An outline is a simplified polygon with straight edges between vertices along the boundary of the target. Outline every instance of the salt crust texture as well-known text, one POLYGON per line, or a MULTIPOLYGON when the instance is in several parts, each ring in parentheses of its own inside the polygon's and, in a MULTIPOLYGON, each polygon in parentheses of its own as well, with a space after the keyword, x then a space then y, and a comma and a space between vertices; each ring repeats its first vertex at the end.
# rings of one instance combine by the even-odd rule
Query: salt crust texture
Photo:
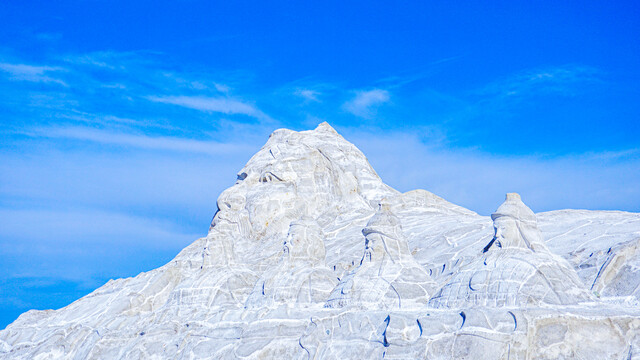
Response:
POLYGON ((236 184, 222 193, 208 235, 185 248, 168 264, 132 278, 113 280, 88 295, 60 310, 28 311, 0 333, 0 359, 217 359, 222 358, 337 359, 389 358, 394 359, 640 359, 640 214, 614 211, 565 210, 534 214, 521 200, 519 194, 511 193, 490 218, 481 216, 421 189, 401 194, 383 183, 363 154, 325 122, 312 131, 277 130, 238 174, 236 184))

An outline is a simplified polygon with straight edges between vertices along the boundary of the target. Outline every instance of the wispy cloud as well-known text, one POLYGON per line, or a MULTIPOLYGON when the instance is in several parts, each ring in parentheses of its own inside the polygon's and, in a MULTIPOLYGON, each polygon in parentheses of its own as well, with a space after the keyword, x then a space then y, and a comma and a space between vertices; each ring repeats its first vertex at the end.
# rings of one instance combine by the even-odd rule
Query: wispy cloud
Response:
POLYGON ((409 84, 423 80, 437 73, 442 66, 460 59, 465 56, 459 55, 457 56, 453 56, 437 59, 426 63, 419 67, 409 69, 399 72, 392 76, 388 76, 380 79, 375 82, 377 84, 381 84, 378 86, 383 86, 387 89, 394 89, 403 87, 409 84))
POLYGON ((214 86, 216 90, 222 93, 226 94, 230 92, 230 87, 224 84, 216 83, 214 83, 214 86))
MULTIPOLYGON (((102 242, 106 240, 113 244, 123 240, 123 237, 144 239, 146 237, 161 237, 164 241, 156 243, 159 245, 172 247, 171 242, 179 238, 193 240, 200 234, 192 233, 187 237, 178 232, 179 226, 150 218, 98 210, 87 211, 41 210, 23 210, 0 208, 0 214, 12 227, 4 227, 1 233, 3 238, 27 238, 38 239, 39 227, 53 229, 60 236, 58 245, 64 244, 71 247, 80 240, 86 246, 88 241, 95 240, 102 242), (41 222, 38 227, 33 226, 31 219, 39 218, 41 222), (120 236, 103 236, 109 233, 120 236), (123 233, 123 229, 127 229, 127 234, 123 233), (174 228, 169 231, 169 226, 174 228)), ((61 249, 51 249, 52 253, 61 249)), ((142 241, 138 241, 138 245, 143 245, 142 241)))
POLYGON ((262 120, 272 120, 269 116, 251 104, 229 98, 219 97, 187 96, 149 96, 147 99, 154 102, 170 104, 207 112, 215 112, 233 115, 238 114, 245 115, 262 120))
POLYGON ((50 42, 54 42, 59 41, 63 37, 61 33, 39 33, 35 36, 38 40, 50 42))
POLYGON ((294 91, 294 95, 298 96, 310 102, 320 102, 319 98, 317 97, 321 94, 318 91, 309 89, 297 89, 294 91))
POLYGON ((525 71, 507 78, 496 81, 478 90, 478 94, 489 96, 497 96, 500 98, 514 98, 533 95, 550 93, 568 96, 573 94, 578 90, 577 86, 590 82, 594 82, 599 81, 601 75, 600 71, 592 67, 582 66, 562 66, 525 71))
POLYGON ((112 115, 96 114, 77 110, 73 110, 65 114, 59 114, 58 118, 71 121, 73 124, 78 123, 90 130, 95 130, 97 126, 101 128, 122 129, 134 128, 141 129, 151 129, 149 128, 172 130, 179 130, 178 128, 170 124, 165 120, 139 119, 135 119, 124 117, 120 117, 112 115), (89 125, 96 127, 89 127, 89 125))
POLYGON ((104 55, 106 53, 94 54, 88 54, 73 56, 64 57, 64 61, 71 63, 75 65, 87 65, 102 68, 114 70, 116 67, 110 63, 108 57, 104 55))
MULTIPOLYGON (((0 208, 0 214, 3 218, 0 234, 0 249, 10 262, 0 265, 4 277, 39 277, 44 274, 58 280, 63 279, 84 282, 93 282, 92 279, 101 278, 102 282, 115 275, 113 270, 109 270, 105 279, 105 272, 101 270, 112 266, 118 268, 119 276, 134 274, 142 270, 149 270, 161 265, 175 256, 176 248, 184 247, 199 237, 206 233, 206 226, 199 232, 184 231, 179 224, 163 219, 135 216, 123 213, 86 208, 81 210, 17 209, 0 208), (54 261, 41 261, 25 266, 24 257, 57 259, 54 261), (49 229, 49 237, 40 236, 45 229, 49 229), (31 220, 38 219, 37 223, 31 220)), ((92 284, 93 288, 101 284, 92 284)))
POLYGON ((87 66, 105 70, 112 70, 122 71, 126 70, 131 66, 149 65, 153 64, 157 65, 156 59, 161 53, 153 51, 130 51, 126 52, 110 51, 98 51, 88 53, 67 55, 60 58, 63 62, 83 66, 87 66))
POLYGON ((230 93, 231 87, 223 83, 217 82, 205 78, 200 78, 196 75, 188 74, 182 74, 168 71, 161 74, 166 78, 173 80, 178 86, 188 89, 196 90, 200 92, 207 91, 211 91, 226 95, 230 93))
MULTIPOLYGON (((236 173, 262 144, 241 145, 232 151, 221 151, 215 154, 210 153, 152 150, 107 146, 103 143, 79 143, 65 139, 57 142, 41 138, 29 141, 30 147, 21 147, 16 142, 12 147, 13 151, 0 152, 0 197, 5 207, 18 209, 36 209, 49 208, 53 211, 65 211, 69 209, 94 209, 102 211, 121 211, 131 215, 157 217, 176 222, 189 231, 200 231, 206 228, 216 208, 215 201, 220 192, 235 183, 236 173)), ((154 238, 150 236, 138 241, 151 242, 154 238)), ((0 219, 1 229, 7 219, 0 219)))
POLYGON ((65 82, 47 75, 48 73, 55 72, 66 71, 66 69, 60 67, 42 66, 37 66, 22 64, 0 63, 0 70, 10 74, 10 79, 15 80, 35 82, 56 83, 64 86, 68 86, 65 82))
POLYGON ((634 148, 618 151, 612 151, 590 152, 583 155, 590 160, 615 161, 622 161, 640 157, 640 148, 634 148))
POLYGON ((34 137, 57 138, 92 142, 117 146, 130 147, 142 149, 168 151, 199 153, 213 156, 222 154, 241 153, 246 152, 246 147, 241 144, 223 143, 174 137, 162 136, 154 137, 150 136, 110 131, 78 126, 72 126, 68 127, 45 127, 28 130, 22 133, 34 137))
POLYGON ((356 92, 356 96, 352 99, 343 104, 343 109, 357 116, 364 118, 368 118, 372 117, 379 106, 389 101, 390 99, 390 94, 388 91, 381 89, 374 89, 367 91, 360 91, 356 92))

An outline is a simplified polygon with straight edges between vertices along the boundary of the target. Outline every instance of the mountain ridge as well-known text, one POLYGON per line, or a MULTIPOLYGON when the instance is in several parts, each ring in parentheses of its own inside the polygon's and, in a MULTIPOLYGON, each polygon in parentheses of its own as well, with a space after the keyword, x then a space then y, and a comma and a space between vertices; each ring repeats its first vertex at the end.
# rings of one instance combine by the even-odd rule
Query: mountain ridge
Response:
POLYGON ((598 358, 618 358, 640 346, 639 318, 640 260, 640 214, 587 212, 565 210, 534 215, 520 200, 506 222, 477 214, 422 189, 401 193, 384 184, 363 154, 325 122, 308 131, 277 130, 237 174, 237 182, 218 197, 217 210, 206 237, 196 240, 165 265, 131 278, 112 280, 90 294, 59 310, 28 311, 0 332, 0 358, 254 358, 282 356, 297 358, 424 357, 517 358, 603 355, 598 358), (570 277, 585 295, 576 303, 549 301, 545 294, 559 286, 544 283, 560 272, 570 277), (530 255, 539 250, 485 251, 491 245, 525 240, 544 241, 551 256, 530 255), (487 286, 482 299, 493 299, 510 280, 520 284, 504 293, 511 300, 526 292, 535 302, 480 300, 480 287, 487 286), (446 287, 465 296, 441 309, 429 302, 446 287), (589 345, 579 344, 596 330, 607 335, 589 345), (524 267, 512 261, 520 255, 537 259, 524 267), (493 274, 482 269, 490 257, 500 271, 493 274), (527 281, 544 267, 543 281, 527 281), (474 288, 472 280, 484 275, 488 281, 474 288), (467 273, 468 288, 457 279, 467 273), (558 328, 565 329, 559 341, 558 328), (590 229, 580 236, 578 229, 590 229))

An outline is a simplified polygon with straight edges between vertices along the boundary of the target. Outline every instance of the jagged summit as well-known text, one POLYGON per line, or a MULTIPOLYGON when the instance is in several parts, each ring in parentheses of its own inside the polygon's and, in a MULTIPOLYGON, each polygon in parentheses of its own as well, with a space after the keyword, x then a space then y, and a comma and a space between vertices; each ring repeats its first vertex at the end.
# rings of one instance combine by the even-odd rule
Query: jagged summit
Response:
MULTIPOLYGON (((327 233, 326 246, 329 265, 345 268, 356 259, 335 250, 337 245, 344 248, 345 244, 335 244, 333 239, 343 237, 345 232, 358 234, 358 230, 344 225, 355 222, 364 224, 375 211, 378 201, 397 192, 383 183, 360 151, 336 132, 326 123, 322 123, 315 130, 299 132, 284 129, 276 130, 259 152, 255 154, 239 172, 236 184, 222 193, 218 200, 218 211, 210 228, 209 238, 216 239, 227 236, 230 232, 240 234, 233 239, 233 252, 228 257, 246 262, 262 269, 277 262, 282 245, 281 239, 286 237, 290 222, 303 217, 316 219, 320 227, 327 233)), ((353 241, 350 245, 355 248, 358 243, 356 236, 353 241)))
POLYGON ((336 135, 339 135, 337 131, 327 122, 326 121, 321 123, 316 127, 315 131, 320 132, 325 132, 332 133, 336 135))
POLYGON ((638 299, 640 219, 637 214, 567 211, 536 216, 513 192, 489 219, 422 189, 401 193, 384 184, 361 152, 325 122, 308 131, 277 130, 237 174, 236 183, 221 194, 207 236, 195 241, 164 266, 131 278, 114 280, 68 306, 58 310, 28 311, 0 333, 0 359, 153 359, 290 358, 294 359, 405 358, 447 358, 519 359, 542 358, 630 358, 640 346, 638 299), (600 300, 590 293, 600 290, 608 296, 600 300))

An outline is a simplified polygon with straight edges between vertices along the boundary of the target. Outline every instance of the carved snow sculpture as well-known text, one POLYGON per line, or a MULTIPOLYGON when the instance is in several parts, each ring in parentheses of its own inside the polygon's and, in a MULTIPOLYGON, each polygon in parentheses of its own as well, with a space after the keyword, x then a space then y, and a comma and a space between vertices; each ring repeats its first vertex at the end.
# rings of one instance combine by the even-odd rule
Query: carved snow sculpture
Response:
MULTIPOLYGON (((245 301, 259 276, 255 270, 246 265, 239 259, 234 251, 234 241, 231 234, 236 233, 241 237, 250 236, 250 230, 246 229, 248 221, 235 213, 222 212, 214 219, 215 225, 211 227, 209 233, 206 238, 200 239, 183 250, 169 266, 177 267, 174 271, 183 272, 183 279, 174 285, 164 308, 194 317, 202 315, 201 305, 206 304, 209 311, 218 308, 226 309, 233 308, 242 308, 245 301)), ((228 197, 227 204, 236 204, 228 197)))
POLYGON ((352 305, 360 308, 379 309, 408 309, 425 306, 427 301, 435 286, 426 271, 415 261, 410 252, 400 224, 396 216, 391 212, 388 204, 383 200, 379 206, 379 210, 370 220, 362 232, 365 237, 365 245, 364 254, 359 266, 343 278, 331 294, 327 302, 327 307, 336 308, 352 305))
POLYGON ((256 272, 241 264, 232 264, 225 266, 211 266, 193 274, 193 276, 183 279, 173 290, 164 307, 179 312, 192 312, 194 317, 201 312, 202 304, 206 304, 209 312, 215 309, 223 309, 242 308, 254 285, 258 278, 256 272))
POLYGON ((396 196, 385 198, 385 202, 389 204, 391 210, 398 218, 400 222, 412 255, 419 264, 426 269, 431 278, 438 284, 437 288, 443 286, 453 273, 463 266, 476 259, 478 254, 492 237, 494 232, 491 219, 449 202, 442 198, 428 191, 419 189, 410 191, 396 196))
POLYGON ((538 223, 550 250, 564 256, 578 271, 584 282, 602 295, 591 302, 566 301, 565 291, 580 301, 584 293, 566 261, 548 252, 535 229, 535 218, 514 196, 496 214, 495 222, 421 189, 401 194, 384 184, 359 150, 324 123, 310 131, 277 130, 237 176, 236 184, 218 197, 218 210, 206 237, 196 240, 166 265, 131 278, 114 280, 61 310, 28 311, 0 332, 0 359, 250 359, 273 358, 309 359, 410 358, 457 359, 636 359, 640 353, 640 311, 635 298, 640 278, 637 247, 640 236, 640 214, 567 210, 538 214, 538 223), (431 279, 437 282, 436 290, 449 285, 449 298, 459 300, 466 307, 435 309, 426 304, 431 279), (514 303, 527 298, 523 306, 504 308, 508 301, 476 301, 469 290, 470 283, 478 299, 490 299, 493 286, 511 295, 509 286, 521 280, 514 303), (462 283, 456 294, 450 293, 454 283, 462 283))
POLYGON ((324 237, 321 229, 315 220, 307 218, 291 222, 289 233, 283 247, 283 254, 281 262, 276 266, 267 270, 257 282, 247 301, 246 308, 256 308, 279 304, 301 307, 302 306, 323 305, 332 290, 337 285, 337 280, 332 271, 326 266, 325 259, 324 237))
POLYGON ((346 225, 364 223, 376 210, 372 207, 381 199, 396 192, 382 182, 359 150, 345 140, 326 123, 322 123, 313 131, 299 132, 283 129, 275 131, 260 151, 254 155, 239 173, 236 184, 222 193, 218 200, 219 211, 212 223, 211 231, 223 223, 227 225, 224 232, 242 235, 242 241, 232 240, 234 255, 259 272, 278 263, 283 242, 292 221, 305 217, 316 219, 327 236, 325 240, 330 264, 346 268, 354 259, 355 253, 337 255, 334 246, 344 247, 345 243, 333 244, 342 232, 353 232, 358 230, 346 225))
POLYGON ((435 308, 460 308, 469 306, 514 307, 542 306, 543 304, 564 305, 594 300, 586 290, 573 269, 564 259, 551 253, 547 248, 538 229, 535 215, 521 200, 517 193, 508 193, 505 201, 491 216, 494 222, 495 236, 486 246, 478 259, 456 273, 438 292, 428 303, 435 308))
MULTIPOLYGON (((634 302, 640 300, 640 237, 640 214, 620 211, 564 210, 558 210, 536 214, 538 226, 550 251, 565 258, 578 274, 584 286, 599 296, 616 297, 619 301, 634 302)), ((427 191, 419 189, 388 198, 392 210, 400 220, 412 254, 418 263, 428 271, 432 279, 439 284, 438 288, 446 284, 451 275, 475 259, 494 235, 495 231, 490 217, 479 215, 469 210, 453 204, 427 191)))

